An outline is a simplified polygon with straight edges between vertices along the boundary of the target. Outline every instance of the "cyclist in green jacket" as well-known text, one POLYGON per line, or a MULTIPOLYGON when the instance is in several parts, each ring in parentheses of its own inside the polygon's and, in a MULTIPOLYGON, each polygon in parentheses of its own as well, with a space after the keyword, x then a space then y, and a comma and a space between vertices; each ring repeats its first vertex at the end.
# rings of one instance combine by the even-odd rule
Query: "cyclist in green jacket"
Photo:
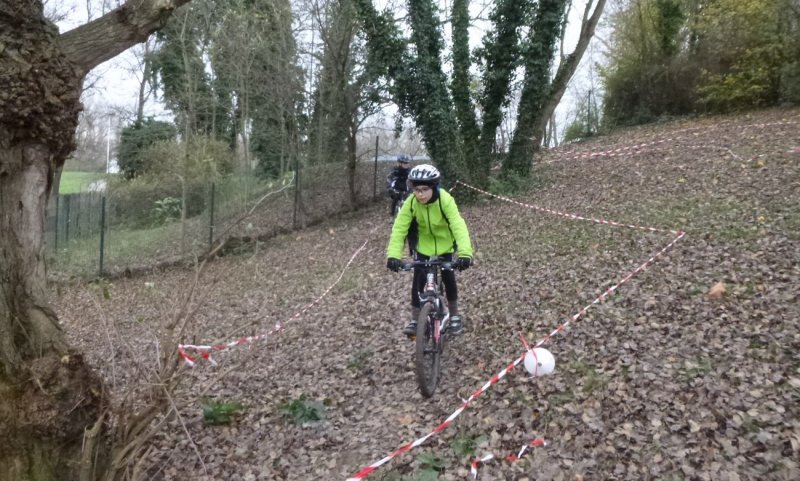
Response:
MULTIPOLYGON (((415 224, 417 233, 416 260, 426 260, 433 256, 438 256, 441 260, 452 262, 457 252, 458 259, 453 264, 456 269, 466 269, 471 265, 473 253, 467 227, 452 196, 440 187, 441 174, 434 166, 422 164, 413 168, 407 177, 413 193, 403 205, 394 222, 387 250, 387 267, 396 273, 402 266, 401 258, 405 239, 415 224)), ((463 327, 463 321, 458 309, 458 295, 455 275, 452 270, 443 271, 442 276, 451 319, 450 330, 453 334, 461 334, 463 327)), ((420 310, 419 292, 424 288, 425 274, 422 268, 415 268, 411 297, 411 321, 403 330, 404 334, 411 336, 416 335, 417 321, 420 310)))

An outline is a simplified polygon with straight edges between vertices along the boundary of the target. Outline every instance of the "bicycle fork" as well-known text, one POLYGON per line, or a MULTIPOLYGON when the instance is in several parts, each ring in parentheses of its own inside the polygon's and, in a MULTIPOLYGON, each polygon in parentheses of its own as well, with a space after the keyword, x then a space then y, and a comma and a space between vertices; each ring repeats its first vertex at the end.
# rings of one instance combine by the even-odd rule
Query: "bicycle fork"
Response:
MULTIPOLYGON (((447 325, 450 317, 449 311, 435 288, 435 279, 433 273, 428 273, 425 286, 423 293, 419 294, 420 302, 421 306, 427 303, 431 303, 432 307, 431 312, 433 317, 431 326, 434 340, 436 345, 439 345, 442 333, 442 326, 447 325)), ((410 340, 414 340, 417 336, 409 336, 410 340)))

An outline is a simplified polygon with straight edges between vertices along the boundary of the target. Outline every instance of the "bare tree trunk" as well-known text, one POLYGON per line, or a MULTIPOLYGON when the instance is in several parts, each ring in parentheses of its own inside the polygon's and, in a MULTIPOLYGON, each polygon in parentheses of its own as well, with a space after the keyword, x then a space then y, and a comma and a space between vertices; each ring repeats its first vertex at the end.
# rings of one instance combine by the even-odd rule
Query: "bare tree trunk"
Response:
POLYGON ((140 123, 144 120, 144 105, 147 98, 148 97, 147 92, 148 79, 150 75, 150 68, 151 62, 149 54, 150 52, 150 44, 147 40, 144 44, 144 51, 142 55, 143 70, 142 73, 142 79, 139 85, 139 89, 137 103, 136 121, 140 123))
POLYGON ((358 126, 355 119, 353 118, 350 125, 347 148, 347 177, 349 193, 350 208, 355 209, 358 203, 356 187, 355 181, 357 172, 356 171, 357 166, 356 157, 358 126))

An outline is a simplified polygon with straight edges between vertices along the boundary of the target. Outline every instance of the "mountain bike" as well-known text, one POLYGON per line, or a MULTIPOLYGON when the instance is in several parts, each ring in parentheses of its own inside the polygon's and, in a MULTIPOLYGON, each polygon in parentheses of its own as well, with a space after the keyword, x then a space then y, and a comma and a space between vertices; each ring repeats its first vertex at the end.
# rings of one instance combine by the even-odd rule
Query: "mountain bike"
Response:
POLYGON ((415 338, 415 367, 417 383, 424 397, 430 397, 434 394, 440 378, 441 360, 446 344, 449 339, 448 329, 450 322, 450 317, 446 300, 442 294, 443 290, 441 275, 441 270, 452 270, 455 265, 451 262, 440 261, 437 257, 432 257, 428 260, 416 261, 403 264, 402 270, 409 271, 416 267, 425 268, 426 280, 424 289, 420 294, 420 311, 417 323, 417 332, 415 338))
POLYGON ((392 217, 396 218, 399 213, 408 194, 408 192, 395 190, 391 188, 390 195, 395 206, 393 210, 392 217), (395 198, 397 199, 395 202, 395 198))

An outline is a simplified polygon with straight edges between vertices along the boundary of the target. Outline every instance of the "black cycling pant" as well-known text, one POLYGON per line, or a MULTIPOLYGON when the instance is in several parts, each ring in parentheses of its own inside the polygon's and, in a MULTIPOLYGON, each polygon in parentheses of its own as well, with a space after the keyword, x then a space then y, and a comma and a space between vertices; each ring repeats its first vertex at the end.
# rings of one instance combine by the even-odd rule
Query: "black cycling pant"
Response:
POLYGON ((389 192, 392 199, 390 214, 393 215, 398 204, 404 200, 408 193, 407 192, 399 191, 393 189, 389 192))
MULTIPOLYGON (((413 307, 420 307, 419 293, 423 291, 426 283, 426 269, 423 267, 414 267, 414 276, 412 284, 411 301, 413 307)), ((453 270, 441 270, 441 275, 445 290, 446 299, 450 302, 457 300, 458 294, 455 274, 453 270)), ((445 262, 452 262, 453 258, 452 254, 439 255, 439 259, 445 262)), ((416 261, 427 260, 430 257, 417 253, 415 257, 416 261)))

